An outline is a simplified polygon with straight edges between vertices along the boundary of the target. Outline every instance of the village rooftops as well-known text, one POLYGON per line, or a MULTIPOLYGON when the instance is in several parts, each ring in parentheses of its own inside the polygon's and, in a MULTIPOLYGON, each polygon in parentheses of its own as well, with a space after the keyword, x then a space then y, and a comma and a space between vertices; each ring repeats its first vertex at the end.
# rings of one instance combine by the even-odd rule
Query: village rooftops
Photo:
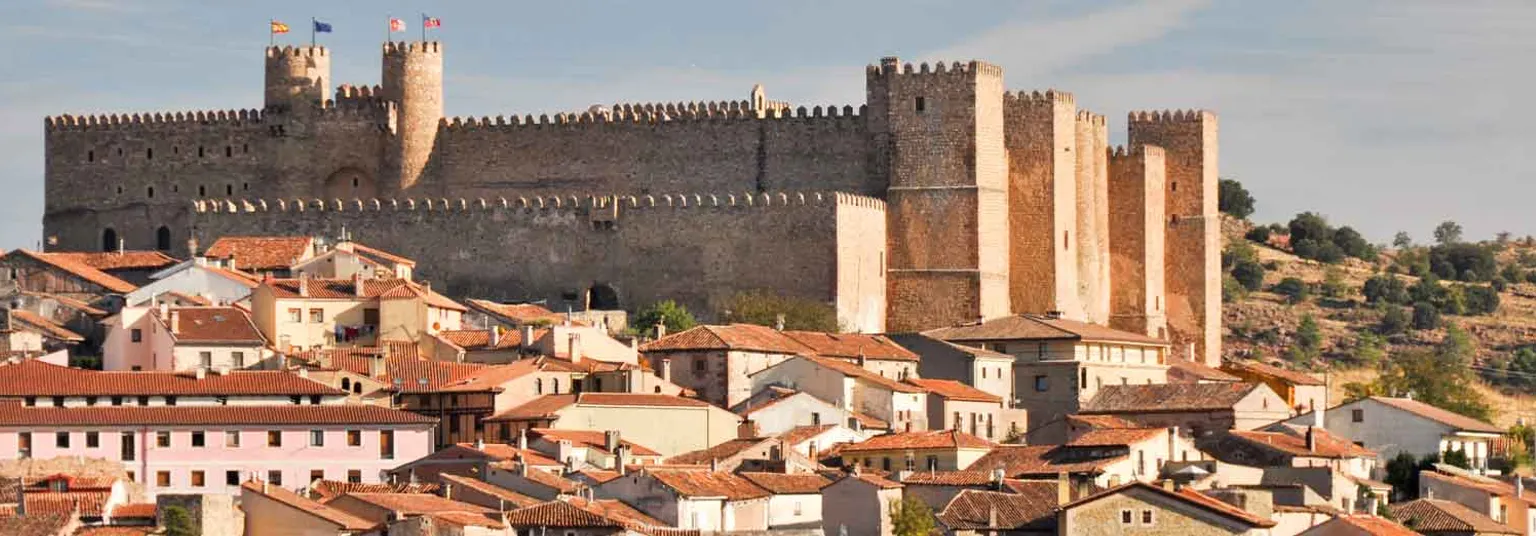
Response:
POLYGON ((203 254, 207 258, 226 260, 233 259, 235 265, 238 269, 251 270, 283 270, 288 269, 309 254, 313 247, 313 238, 305 236, 225 236, 216 240, 203 254))
POLYGON ((439 484, 410 482, 400 483, 372 483, 350 482, 320 479, 309 483, 308 489, 315 498, 323 502, 341 495, 356 493, 405 493, 416 494, 437 492, 440 488, 439 484))
MULTIPOLYGON (((437 476, 446 485, 454 486, 458 488, 467 489, 504 501, 508 507, 521 508, 535 505, 542 502, 533 497, 472 477, 448 473, 442 473, 437 476)), ((458 493, 456 488, 449 493, 458 493)))
POLYGON ((670 470, 644 469, 644 471, 660 483, 684 497, 697 498, 720 498, 730 501, 748 500, 768 497, 771 493, 743 477, 729 472, 707 471, 670 470))
POLYGON ((45 253, 46 256, 73 261, 102 271, 121 270, 144 270, 159 269, 176 264, 180 261, 159 251, 147 250, 118 250, 105 252, 55 252, 45 253))
POLYGON ((233 307, 174 307, 168 308, 168 314, 174 315, 175 319, 160 316, 161 323, 167 324, 172 337, 179 343, 200 344, 228 344, 264 346, 267 341, 244 310, 233 307))
POLYGON ((587 528, 626 528, 625 524, 618 520, 603 516, 564 501, 554 500, 507 512, 504 518, 507 524, 513 527, 544 527, 564 529, 587 528))
POLYGON ((29 329, 52 339, 70 342, 84 342, 84 337, 38 314, 23 309, 10 309, 5 312, 9 315, 11 331, 16 331, 18 327, 29 329))
POLYGON ((241 484, 242 489, 258 494, 276 502, 292 507, 295 511, 305 513, 325 520, 349 531, 365 531, 374 528, 377 524, 341 510, 310 499, 276 485, 251 480, 241 484))
POLYGON ((992 449, 994 444, 982 438, 956 430, 906 432, 887 434, 873 437, 867 440, 842 447, 841 452, 857 452, 916 449, 992 449))
POLYGON ((482 330, 445 330, 437 333, 437 337, 460 349, 469 350, 514 350, 520 348, 524 343, 521 332, 516 330, 503 333, 499 333, 493 345, 492 343, 493 337, 490 329, 482 330))
POLYGON ((1300 371, 1296 371, 1271 365, 1258 361, 1230 361, 1222 365, 1225 370, 1236 372, 1247 372, 1257 375, 1275 378, 1293 385, 1304 386, 1322 386, 1326 385, 1324 381, 1312 375, 1300 371))
POLYGON ((0 364, 0 396, 8 397, 37 396, 257 396, 307 396, 322 395, 344 396, 345 392, 285 371, 259 371, 237 370, 226 373, 209 373, 201 378, 190 372, 98 371, 59 366, 35 360, 24 360, 16 363, 0 364))
POLYGON ((864 359, 905 361, 916 362, 919 358, 916 354, 881 335, 803 331, 781 331, 753 324, 731 324, 727 325, 702 325, 661 338, 642 347, 643 352, 709 351, 734 351, 757 352, 797 355, 811 355, 848 360, 864 359))
POLYGON ((566 316, 552 311, 538 304, 516 303, 508 304, 479 299, 469 299, 465 301, 469 308, 498 319, 505 323, 520 326, 524 324, 560 324, 566 320, 566 316))
POLYGON ((1412 526, 1415 531, 1424 532, 1489 535, 1496 534, 1520 534, 1518 531, 1464 505, 1453 501, 1422 498, 1406 502, 1393 504, 1388 506, 1394 518, 1412 526))
POLYGON ((1532 506, 1536 506, 1536 494, 1527 493, 1504 481, 1483 476, 1468 474, 1458 468, 1437 463, 1434 470, 1419 471, 1420 478, 1434 480, 1462 487, 1474 489, 1509 500, 1520 501, 1532 506))
POLYGON ((1357 534, 1363 536, 1420 536, 1420 533, 1390 520, 1373 515, 1363 514, 1345 514, 1336 516, 1327 523, 1337 523, 1347 525, 1353 530, 1346 532, 1342 531, 1336 532, 1327 532, 1327 534, 1357 534))
POLYGON ((1052 445, 998 445, 967 467, 967 471, 990 471, 1001 468, 1006 478, 1053 477, 1061 473, 1078 474, 1100 474, 1110 465, 1129 458, 1129 453, 1086 459, 1074 452, 1070 446, 1052 445))
POLYGON ((290 278, 264 280, 263 285, 271 286, 274 296, 280 299, 312 299, 367 300, 372 299, 387 300, 423 298, 428 306, 459 311, 468 311, 464 306, 420 284, 401 278, 379 279, 361 279, 290 278))
POLYGON ((658 394, 628 393, 583 393, 579 394, 547 395, 536 398, 488 419, 492 421, 513 421, 546 419, 555 417, 558 411, 573 405, 634 407, 662 407, 705 408, 711 406, 707 402, 675 396, 658 394))
POLYGON ((1003 317, 983 322, 930 330, 923 334, 945 341, 961 343, 995 341, 1057 341, 1112 342, 1152 346, 1168 346, 1168 342, 1136 333, 1117 330, 1103 326, 1060 318, 1026 314, 1003 317))
POLYGON ((125 294, 137 289, 137 286, 89 265, 74 258, 46 253, 37 253, 21 249, 17 249, 5 254, 4 256, 18 255, 30 258, 48 265, 112 292, 120 294, 125 294))
POLYGON ((830 485, 832 481, 821 475, 814 473, 804 473, 792 474, 765 472, 739 472, 739 476, 766 490, 775 494, 818 494, 822 488, 830 485))
POLYGON ((1330 458, 1375 458, 1375 452, 1355 444, 1347 439, 1332 435, 1323 428, 1316 428, 1299 430, 1289 427, 1276 431, 1229 430, 1226 434, 1259 447, 1292 456, 1330 458), (1307 437, 1310 432, 1313 444, 1309 445, 1307 437))
MULTIPOLYGON (((1049 489, 1044 492, 1032 493, 1014 493, 968 489, 961 491, 935 516, 945 527, 953 531, 965 530, 982 531, 1030 531, 1053 532, 1057 524, 1055 513, 1058 502, 1058 494, 1054 487, 1055 482, 1049 482, 1049 489)), ((1025 489, 1033 492, 1033 487, 1025 489)))
POLYGON ((1126 446, 1130 446, 1157 437, 1167 430, 1160 428, 1111 428, 1107 429, 1093 429, 1082 433, 1065 445, 1073 447, 1126 446))
POLYGON ((769 441, 778 441, 770 438, 735 438, 703 449, 682 453, 666 459, 665 463, 670 464, 693 465, 706 465, 718 460, 728 459, 747 450, 769 441))
POLYGON ((925 388, 888 378, 853 363, 838 359, 803 355, 798 357, 812 362, 821 367, 854 379, 864 381, 893 392, 908 393, 927 393, 925 388))
POLYGON ((1146 490, 1209 512, 1256 527, 1266 528, 1275 526, 1276 522, 1258 516, 1235 506, 1203 494, 1198 491, 1186 488, 1175 491, 1165 489, 1159 486, 1137 481, 1109 489, 1077 500, 1059 507, 1063 510, 1070 510, 1101 499, 1134 490, 1146 490))
POLYGON ((0 403, 0 427, 48 426, 52 427, 95 426, 248 425, 327 425, 368 424, 391 425, 423 425, 439 422, 435 419, 408 412, 370 405, 281 405, 259 406, 124 406, 58 407, 29 407, 15 401, 0 403))
MULTIPOLYGON (((534 428, 529 430, 530 438, 541 438, 552 442, 569 441, 572 445, 585 447, 607 454, 614 454, 606 447, 607 435, 604 431, 592 430, 569 430, 542 428, 534 428)), ((659 452, 645 446, 620 438, 618 444, 628 448, 631 455, 648 456, 662 456, 659 452)))
POLYGON ((907 378, 906 382, 924 389, 928 394, 942 397, 950 400, 963 401, 971 401, 993 403, 1001 403, 1001 397, 981 390, 961 382, 953 380, 907 378))
POLYGON ((1222 382, 1241 382, 1242 379, 1229 373, 1202 363, 1183 358, 1171 356, 1167 358, 1169 383, 1222 382))
POLYGON ((1233 383, 1184 383, 1180 384, 1112 385, 1102 387, 1095 396, 1085 404, 1080 413, 1120 413, 1206 411, 1229 409, 1257 388, 1259 384, 1233 383))
POLYGON ((1411 399, 1374 396, 1370 400, 1438 422, 1462 432, 1504 434, 1504 430, 1492 424, 1411 399))

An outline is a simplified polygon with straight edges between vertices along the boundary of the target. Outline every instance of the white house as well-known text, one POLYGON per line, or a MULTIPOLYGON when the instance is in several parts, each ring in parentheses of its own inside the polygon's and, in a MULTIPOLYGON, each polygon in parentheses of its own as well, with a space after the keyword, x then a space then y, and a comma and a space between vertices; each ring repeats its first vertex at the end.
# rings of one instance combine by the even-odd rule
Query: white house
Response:
POLYGON ((812 473, 791 474, 762 472, 740 472, 739 476, 772 493, 768 503, 768 526, 770 530, 785 529, 808 528, 820 529, 822 522, 822 504, 821 489, 831 484, 830 480, 820 474, 812 473))
POLYGON ((848 411, 866 414, 888 422, 893 431, 924 430, 928 429, 926 391, 919 387, 881 376, 856 364, 836 359, 810 356, 797 356, 750 375, 753 393, 776 386, 803 391, 848 411))
POLYGON ((229 305, 245 299, 259 282, 254 276, 218 266, 204 258, 199 257, 175 265, 150 275, 152 281, 125 295, 125 303, 130 306, 150 305, 157 296, 171 292, 204 298, 214 305, 229 305))
POLYGON ((734 412, 757 423, 759 432, 768 436, 778 435, 799 427, 838 424, 862 434, 867 437, 889 429, 889 424, 873 417, 848 410, 818 398, 808 393, 781 387, 772 387, 759 392, 744 402, 732 408, 734 412))
MULTIPOLYGON (((1389 460, 1402 451, 1420 457, 1452 451, 1465 452, 1473 472, 1481 474, 1487 471, 1491 442, 1503 434, 1504 430, 1495 425, 1407 398, 1369 397, 1326 409, 1324 422, 1328 432, 1377 452, 1381 460, 1389 460)), ((1310 413, 1293 418, 1288 422, 1304 425, 1316 422, 1310 413)), ((1384 462, 1377 467, 1385 468, 1384 462)))

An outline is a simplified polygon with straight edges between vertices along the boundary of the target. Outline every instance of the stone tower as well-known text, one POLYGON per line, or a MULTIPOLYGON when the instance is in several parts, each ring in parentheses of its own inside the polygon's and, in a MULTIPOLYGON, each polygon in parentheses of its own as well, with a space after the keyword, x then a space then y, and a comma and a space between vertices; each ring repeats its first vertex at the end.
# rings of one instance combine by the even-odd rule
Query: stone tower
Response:
POLYGON ((443 95, 443 64, 442 47, 439 42, 389 42, 384 45, 381 87, 381 98, 397 104, 397 113, 395 142, 390 151, 390 168, 397 173, 394 184, 384 183, 381 187, 408 194, 416 190, 434 153, 439 123, 444 114, 443 95))
POLYGON ((1076 148, 1073 157, 1076 177, 1076 244, 1078 293, 1082 308, 1081 320, 1106 325, 1110 315, 1110 275, 1108 213, 1108 188, 1107 165, 1108 134, 1105 116, 1085 110, 1078 110, 1075 125, 1076 148))
POLYGON ((1110 257, 1111 271, 1114 275, 1111 289, 1111 314, 1108 323, 1112 328, 1166 339, 1165 282, 1165 162, 1163 149, 1153 146, 1144 146, 1128 150, 1119 146, 1108 156, 1110 257))
POLYGON ((1207 111, 1139 112, 1129 113, 1129 146, 1157 145, 1163 148, 1166 162, 1166 237, 1165 272, 1167 276, 1167 310, 1175 352, 1192 352, 1192 357, 1211 366, 1219 366, 1221 361, 1221 340, 1220 243, 1217 201, 1218 189, 1218 126, 1216 114, 1207 111))
POLYGON ((912 66, 890 56, 867 70, 868 124, 876 172, 888 176, 887 213, 889 263, 887 330, 896 332, 928 328, 1007 315, 1010 311, 1008 284, 1009 263, 1007 165, 1003 127, 1003 84, 1001 68, 981 62, 912 66))
POLYGON ((1010 293, 1013 312, 1020 313, 1060 312, 1073 319, 1083 315, 1078 292, 1076 248, 1077 198, 1074 154, 1076 150, 1076 103, 1071 93, 1053 91, 1009 94, 1005 99, 1004 121, 1006 130, 1005 143, 1008 153, 1010 252, 1010 293))
POLYGON ((264 104, 267 110, 292 110, 322 103, 327 97, 331 81, 331 57, 327 49, 321 46, 277 47, 266 48, 264 104))

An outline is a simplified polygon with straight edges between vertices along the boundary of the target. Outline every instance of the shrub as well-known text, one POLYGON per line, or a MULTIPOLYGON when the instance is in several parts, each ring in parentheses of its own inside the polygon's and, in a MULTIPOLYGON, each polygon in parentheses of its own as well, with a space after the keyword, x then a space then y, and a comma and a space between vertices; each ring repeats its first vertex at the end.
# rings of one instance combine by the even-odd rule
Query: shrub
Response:
POLYGON ((1253 261, 1242 261, 1233 266, 1231 276, 1245 289, 1249 291, 1256 291, 1262 288, 1264 278, 1266 270, 1261 264, 1253 261))
POLYGON ((1414 304, 1412 315, 1412 325, 1414 329, 1423 330, 1430 330, 1439 329, 1441 318, 1439 309, 1430 303, 1421 301, 1414 304))
POLYGON ((659 324, 665 325, 668 333, 676 333, 694 327, 697 323, 695 317, 683 306, 672 300, 664 300, 653 304, 638 312, 632 325, 637 332, 644 334, 655 334, 655 327, 659 324))
POLYGON ((1280 294, 1286 297, 1288 302, 1293 304, 1300 303, 1306 299, 1308 295, 1308 290, 1306 284, 1298 278, 1294 277, 1288 277, 1283 279, 1271 289, 1275 293, 1280 294))
POLYGON ((1239 181, 1231 179, 1220 179, 1218 185, 1218 201, 1219 211, 1240 219, 1246 219, 1254 212, 1255 200, 1239 181))
POLYGON ((1362 294, 1369 303, 1375 304, 1379 303, 1404 304, 1409 302, 1409 294, 1406 286, 1400 278, 1386 273, 1369 278, 1363 285, 1362 294))
POLYGON ((1378 333, 1387 336, 1404 333, 1409 325, 1409 318, 1403 307, 1388 304, 1377 327, 1378 333))
POLYGON ((835 309, 827 303, 798 297, 780 295, 764 291, 741 292, 734 296, 721 316, 726 322, 756 324, 766 326, 775 326, 782 314, 785 329, 827 332, 841 332, 835 309))
POLYGON ((1348 226, 1342 226, 1335 231, 1332 242, 1341 249, 1344 255, 1365 260, 1373 260, 1376 256, 1375 248, 1357 231, 1348 226))
POLYGON ((1500 304, 1500 298, 1498 292, 1493 287, 1475 286, 1468 286, 1463 291, 1466 303, 1467 314, 1478 315, 1489 315, 1496 312, 1500 304))
POLYGON ((1250 241, 1263 244, 1268 242, 1272 234, 1271 229, 1267 226, 1256 226, 1248 231, 1244 237, 1250 241))
POLYGON ((1349 289, 1344 280, 1343 271, 1335 267, 1330 267, 1325 271, 1323 284, 1321 286, 1321 291, 1324 296, 1334 299, 1343 299, 1348 293, 1349 289))

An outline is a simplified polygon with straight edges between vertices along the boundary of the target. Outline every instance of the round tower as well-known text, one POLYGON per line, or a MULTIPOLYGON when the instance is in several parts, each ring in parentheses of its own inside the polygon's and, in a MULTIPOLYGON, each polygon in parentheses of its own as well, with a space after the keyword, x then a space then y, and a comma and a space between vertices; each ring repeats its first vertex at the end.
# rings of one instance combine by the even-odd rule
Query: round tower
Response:
POLYGON ((319 104, 327 98, 327 87, 331 79, 331 59, 327 49, 321 46, 277 47, 266 48, 265 77, 265 107, 269 109, 292 109, 299 106, 319 104))
POLYGON ((443 116, 443 60, 441 44, 437 42, 389 42, 384 45, 381 96, 397 105, 395 144, 392 151, 392 162, 398 169, 398 188, 401 193, 415 189, 433 152, 439 123, 443 116))

